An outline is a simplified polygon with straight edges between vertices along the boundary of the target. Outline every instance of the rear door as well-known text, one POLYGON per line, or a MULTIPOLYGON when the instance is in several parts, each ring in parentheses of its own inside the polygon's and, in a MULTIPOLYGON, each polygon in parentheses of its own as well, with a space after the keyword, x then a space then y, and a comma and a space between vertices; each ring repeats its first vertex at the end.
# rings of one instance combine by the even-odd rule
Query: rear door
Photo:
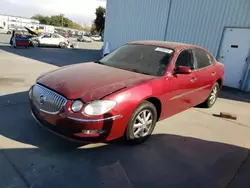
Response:
POLYGON ((51 43, 55 46, 59 46, 60 40, 61 42, 61 37, 57 34, 53 34, 51 39, 51 43))
POLYGON ((213 86, 213 85, 216 81, 216 70, 214 64, 214 60, 212 56, 205 51, 201 49, 194 49, 192 50, 194 55, 195 61, 194 75, 197 79, 197 90, 196 95, 194 99, 194 104, 196 105, 201 103, 205 101, 209 95, 213 86))

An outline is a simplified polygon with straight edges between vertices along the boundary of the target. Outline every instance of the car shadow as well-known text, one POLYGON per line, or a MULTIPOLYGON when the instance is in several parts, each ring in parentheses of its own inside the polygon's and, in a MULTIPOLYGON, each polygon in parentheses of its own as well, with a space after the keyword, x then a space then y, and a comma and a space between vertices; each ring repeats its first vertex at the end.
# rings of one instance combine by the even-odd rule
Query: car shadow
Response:
POLYGON ((100 59, 101 57, 101 50, 97 49, 70 49, 50 48, 32 48, 34 47, 28 48, 18 48, 16 49, 11 46, 0 46, 0 50, 20 56, 21 56, 46 63, 58 66, 64 66, 69 65, 86 62, 96 61, 100 59))
MULTIPOLYGON (((139 145, 130 146, 120 141, 115 141, 107 143, 91 144, 85 145, 73 143, 54 135, 38 126, 30 114, 27 92, 21 92, 0 97, 0 164, 6 168, 0 168, 0 187, 20 187, 23 182, 29 187, 38 188, 42 187, 53 188, 63 187, 65 188, 92 187, 151 188, 171 187, 180 188, 184 187, 201 188, 217 188, 226 187, 231 184, 235 174, 246 159, 249 153, 249 149, 228 144, 179 135, 165 134, 157 134, 153 135, 145 142, 139 145), (17 175, 11 175, 9 168, 13 168, 17 175)), ((250 183, 248 178, 246 182, 240 188, 249 187, 250 183)))

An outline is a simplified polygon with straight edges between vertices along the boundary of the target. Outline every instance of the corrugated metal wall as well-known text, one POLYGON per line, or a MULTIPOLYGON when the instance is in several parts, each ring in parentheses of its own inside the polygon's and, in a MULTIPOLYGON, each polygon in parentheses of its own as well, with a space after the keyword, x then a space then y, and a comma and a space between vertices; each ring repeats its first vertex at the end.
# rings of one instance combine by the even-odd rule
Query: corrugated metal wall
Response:
POLYGON ((222 36, 224 27, 250 27, 250 0, 107 0, 107 11, 105 29, 105 42, 110 42, 110 50, 112 50, 127 42, 138 40, 165 40, 182 42, 196 44, 208 49, 215 55, 217 54, 222 36))
POLYGON ((204 47, 210 51, 215 55, 217 54, 224 29, 225 26, 234 27, 250 27, 250 0, 172 0, 170 11, 169 20, 165 40, 178 41, 186 43, 190 43, 198 45, 204 47))
POLYGON ((125 43, 136 40, 145 40, 149 39, 156 40, 164 40, 165 36, 167 17, 168 17, 169 1, 171 0, 107 0, 107 11, 105 27, 105 37, 104 35, 105 41, 109 41, 111 50, 116 48, 125 43))

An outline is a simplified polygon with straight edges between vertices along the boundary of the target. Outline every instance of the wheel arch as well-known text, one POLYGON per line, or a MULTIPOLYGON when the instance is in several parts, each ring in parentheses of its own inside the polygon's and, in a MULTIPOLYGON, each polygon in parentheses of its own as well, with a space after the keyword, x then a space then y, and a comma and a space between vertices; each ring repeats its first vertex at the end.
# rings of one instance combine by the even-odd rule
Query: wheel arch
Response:
POLYGON ((217 79, 216 81, 219 85, 220 89, 222 87, 223 81, 221 78, 217 79))
POLYGON ((161 115, 162 109, 162 105, 160 100, 156 97, 148 97, 150 98, 146 98, 145 101, 151 102, 155 107, 157 111, 157 121, 158 121, 161 115))

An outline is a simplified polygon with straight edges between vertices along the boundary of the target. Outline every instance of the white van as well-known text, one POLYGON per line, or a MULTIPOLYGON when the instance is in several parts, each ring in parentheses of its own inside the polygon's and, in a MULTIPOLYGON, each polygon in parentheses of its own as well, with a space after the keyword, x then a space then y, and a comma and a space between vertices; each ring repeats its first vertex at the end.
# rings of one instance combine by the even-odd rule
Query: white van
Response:
POLYGON ((0 21, 0 34, 11 34, 11 32, 12 31, 8 30, 7 26, 6 21, 0 21))
POLYGON ((43 33, 49 33, 53 34, 55 31, 55 30, 54 26, 48 25, 41 25, 40 23, 39 27, 38 27, 40 32, 43 33))
POLYGON ((0 26, 0 34, 7 34, 7 30, 2 26, 0 26))

